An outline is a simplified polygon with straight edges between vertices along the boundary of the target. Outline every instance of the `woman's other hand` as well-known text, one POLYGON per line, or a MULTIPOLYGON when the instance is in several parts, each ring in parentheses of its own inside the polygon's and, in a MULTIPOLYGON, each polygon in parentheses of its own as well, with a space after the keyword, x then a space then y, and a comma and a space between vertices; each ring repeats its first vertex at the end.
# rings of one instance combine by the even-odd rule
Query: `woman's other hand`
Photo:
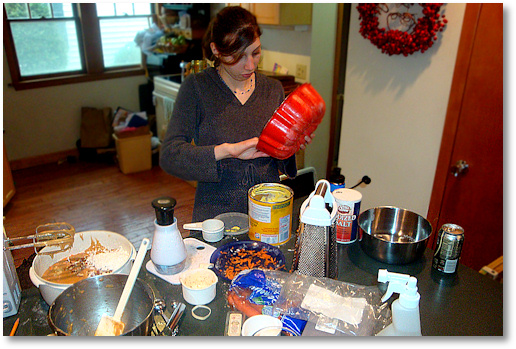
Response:
POLYGON ((265 153, 257 149, 256 146, 258 142, 258 137, 255 137, 241 142, 235 143, 224 143, 215 147, 215 156, 216 160, 219 160, 227 158, 237 158, 243 160, 248 160, 257 158, 261 157, 265 157, 270 156, 265 153))
POLYGON ((308 144, 310 144, 315 136, 315 134, 313 133, 309 136, 305 136, 305 143, 301 144, 300 147, 300 148, 304 150, 308 144))

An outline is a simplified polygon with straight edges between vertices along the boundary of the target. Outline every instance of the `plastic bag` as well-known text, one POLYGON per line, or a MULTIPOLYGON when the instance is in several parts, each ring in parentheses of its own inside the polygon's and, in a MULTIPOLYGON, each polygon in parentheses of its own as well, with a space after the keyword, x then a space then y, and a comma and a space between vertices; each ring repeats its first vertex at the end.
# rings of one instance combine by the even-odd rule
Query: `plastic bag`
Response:
POLYGON ((286 272, 252 269, 243 271, 236 276, 231 285, 228 294, 228 300, 230 305, 251 316, 261 313, 278 317, 283 321, 283 333, 296 336, 369 336, 377 334, 392 321, 391 311, 388 303, 382 303, 381 298, 382 294, 377 286, 363 286, 326 278, 317 278, 296 273, 290 274, 286 272))

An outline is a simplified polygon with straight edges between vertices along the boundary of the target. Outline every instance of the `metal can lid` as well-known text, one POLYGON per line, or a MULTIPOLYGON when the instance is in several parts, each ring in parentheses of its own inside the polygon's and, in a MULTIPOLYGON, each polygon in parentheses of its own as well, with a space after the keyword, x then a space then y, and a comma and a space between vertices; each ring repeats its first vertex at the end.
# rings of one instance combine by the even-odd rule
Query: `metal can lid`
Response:
POLYGON ((442 230, 446 232, 446 233, 459 235, 464 233, 464 229, 460 226, 452 223, 445 223, 441 228, 442 230))
POLYGON ((262 183, 254 186, 249 189, 248 194, 249 198, 251 198, 259 202, 275 204, 276 203, 280 203, 292 200, 293 196, 293 190, 289 187, 285 185, 278 183, 262 183))

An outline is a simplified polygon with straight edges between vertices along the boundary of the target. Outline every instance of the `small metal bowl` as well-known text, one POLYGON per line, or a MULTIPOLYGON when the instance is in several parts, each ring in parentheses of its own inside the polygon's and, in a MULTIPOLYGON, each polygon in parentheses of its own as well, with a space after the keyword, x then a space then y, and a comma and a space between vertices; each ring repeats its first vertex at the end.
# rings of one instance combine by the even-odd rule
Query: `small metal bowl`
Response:
POLYGON ((362 249, 369 256, 381 262, 389 264, 407 264, 415 261, 422 257, 429 239, 432 233, 432 226, 425 218, 415 213, 402 208, 386 206, 369 209, 360 214, 358 218, 359 234, 359 242, 362 249))

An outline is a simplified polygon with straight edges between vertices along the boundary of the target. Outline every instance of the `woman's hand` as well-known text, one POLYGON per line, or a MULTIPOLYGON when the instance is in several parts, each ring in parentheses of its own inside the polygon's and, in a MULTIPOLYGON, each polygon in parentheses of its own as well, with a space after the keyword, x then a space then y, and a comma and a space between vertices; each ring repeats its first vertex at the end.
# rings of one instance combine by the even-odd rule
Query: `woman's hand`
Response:
POLYGON ((235 143, 224 143, 214 147, 216 161, 227 158, 237 158, 243 160, 248 160, 257 158, 261 157, 265 157, 270 156, 265 153, 255 148, 258 142, 258 137, 255 137, 241 142, 235 143))
POLYGON ((304 150, 308 144, 310 144, 315 136, 315 134, 313 133, 309 136, 305 136, 305 143, 301 144, 300 147, 300 148, 304 150))

